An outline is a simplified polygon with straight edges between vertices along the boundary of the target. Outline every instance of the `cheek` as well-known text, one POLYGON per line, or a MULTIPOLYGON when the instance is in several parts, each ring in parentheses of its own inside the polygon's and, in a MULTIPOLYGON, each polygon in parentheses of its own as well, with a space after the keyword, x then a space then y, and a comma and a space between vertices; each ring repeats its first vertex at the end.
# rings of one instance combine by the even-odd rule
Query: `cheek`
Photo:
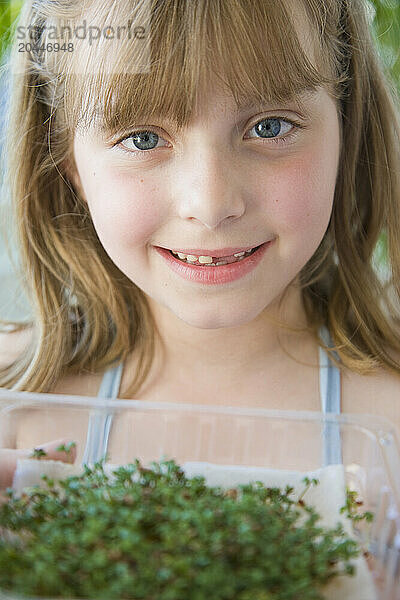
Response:
POLYGON ((117 175, 110 173, 103 173, 102 178, 96 178, 95 189, 88 196, 88 202, 93 222, 100 239, 108 249, 139 246, 147 242, 158 228, 163 218, 163 204, 161 200, 162 191, 153 181, 149 183, 142 177, 134 177, 126 175, 117 175))
POLYGON ((265 183, 268 201, 268 213, 279 234, 291 234, 296 235, 303 234, 319 236, 324 233, 328 224, 332 208, 336 178, 337 162, 330 157, 331 160, 317 152, 310 152, 289 160, 275 169, 272 178, 266 176, 265 183))

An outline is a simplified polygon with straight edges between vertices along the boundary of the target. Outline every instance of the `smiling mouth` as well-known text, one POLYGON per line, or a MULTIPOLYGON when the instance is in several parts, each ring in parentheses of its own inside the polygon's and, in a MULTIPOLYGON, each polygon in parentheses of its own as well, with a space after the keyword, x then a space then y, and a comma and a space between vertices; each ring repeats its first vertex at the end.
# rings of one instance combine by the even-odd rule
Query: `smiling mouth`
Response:
POLYGON ((173 257, 181 262, 195 266, 212 267, 220 266, 242 261, 259 249, 264 244, 258 245, 260 246, 255 247, 250 250, 238 253, 234 255, 223 257, 198 256, 188 255, 170 250, 168 251, 173 257))

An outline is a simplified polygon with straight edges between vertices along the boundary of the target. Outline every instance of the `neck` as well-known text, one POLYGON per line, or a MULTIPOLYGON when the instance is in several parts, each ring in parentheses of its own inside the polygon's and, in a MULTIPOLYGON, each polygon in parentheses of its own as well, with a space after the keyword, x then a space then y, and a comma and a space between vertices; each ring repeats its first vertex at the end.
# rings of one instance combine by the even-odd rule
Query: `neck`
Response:
POLYGON ((300 291, 296 286, 288 291, 280 311, 278 302, 262 311, 255 319, 242 325, 212 329, 204 329, 193 327, 177 317, 167 308, 150 299, 150 304, 157 325, 164 372, 177 381, 188 384, 188 372, 191 384, 197 383, 202 387, 210 385, 214 390, 216 385, 224 386, 228 382, 243 381, 253 373, 276 368, 287 355, 282 348, 288 347, 296 356, 301 357, 301 347, 305 337, 310 338, 300 291), (293 328, 295 332, 287 330, 279 325, 278 320, 293 328))

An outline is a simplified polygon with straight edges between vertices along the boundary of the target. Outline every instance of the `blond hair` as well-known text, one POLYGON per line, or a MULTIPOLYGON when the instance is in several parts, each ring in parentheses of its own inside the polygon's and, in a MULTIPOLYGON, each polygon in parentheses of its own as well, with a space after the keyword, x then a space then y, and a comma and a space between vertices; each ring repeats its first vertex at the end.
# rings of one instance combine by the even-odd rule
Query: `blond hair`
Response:
POLYGON ((310 331, 324 349, 317 332, 322 324, 328 327, 341 362, 335 363, 364 374, 382 366, 400 375, 400 366, 393 356, 400 353, 399 321, 400 255, 400 121, 396 96, 377 55, 362 0, 299 0, 312 26, 318 64, 312 64, 299 39, 288 0, 200 0, 191 3, 184 0, 132 0, 121 3, 104 1, 44 0, 24 3, 18 25, 33 26, 40 44, 47 44, 48 27, 74 22, 87 11, 95 10, 97 22, 106 23, 110 16, 122 23, 134 6, 139 13, 150 5, 151 23, 149 31, 151 46, 150 70, 142 72, 124 72, 121 66, 132 60, 131 47, 127 43, 117 55, 114 74, 93 68, 104 58, 97 48, 85 53, 86 73, 83 77, 75 70, 81 54, 65 53, 57 63, 54 52, 12 54, 13 77, 7 138, 7 179, 13 205, 20 258, 33 311, 33 335, 29 345, 13 364, 0 370, 0 386, 19 390, 47 392, 63 374, 100 371, 135 352, 138 358, 136 374, 124 397, 135 397, 146 379, 153 359, 157 330, 145 294, 117 268, 107 255, 98 238, 85 203, 67 175, 74 166, 71 141, 77 127, 88 127, 100 116, 105 130, 113 132, 154 114, 174 120, 179 127, 186 127, 196 109, 199 91, 205 87, 211 72, 229 89, 238 105, 248 102, 282 101, 304 91, 324 86, 336 100, 341 122, 342 147, 331 220, 321 243, 298 277, 310 331), (374 264, 374 255, 381 235, 387 236, 389 279, 383 281, 374 264))

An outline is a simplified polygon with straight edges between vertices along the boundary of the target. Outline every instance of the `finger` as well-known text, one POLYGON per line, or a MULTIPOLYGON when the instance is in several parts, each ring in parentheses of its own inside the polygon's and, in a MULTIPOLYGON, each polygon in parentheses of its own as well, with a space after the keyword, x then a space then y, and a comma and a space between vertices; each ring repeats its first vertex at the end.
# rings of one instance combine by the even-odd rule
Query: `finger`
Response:
POLYGON ((0 489, 4 490, 12 485, 17 463, 19 459, 33 458, 33 451, 41 449, 46 453, 42 458, 50 460, 57 460, 71 464, 76 460, 77 449, 75 445, 67 452, 57 449, 61 446, 66 446, 72 441, 66 438, 61 438, 40 445, 33 449, 0 449, 0 489))
POLYGON ((41 445, 35 449, 41 449, 45 451, 47 456, 43 456, 43 459, 54 460, 59 460, 71 464, 76 460, 77 451, 76 448, 76 444, 69 449, 69 451, 59 450, 62 445, 68 449, 68 444, 70 444, 72 440, 65 438, 61 438, 41 445))

